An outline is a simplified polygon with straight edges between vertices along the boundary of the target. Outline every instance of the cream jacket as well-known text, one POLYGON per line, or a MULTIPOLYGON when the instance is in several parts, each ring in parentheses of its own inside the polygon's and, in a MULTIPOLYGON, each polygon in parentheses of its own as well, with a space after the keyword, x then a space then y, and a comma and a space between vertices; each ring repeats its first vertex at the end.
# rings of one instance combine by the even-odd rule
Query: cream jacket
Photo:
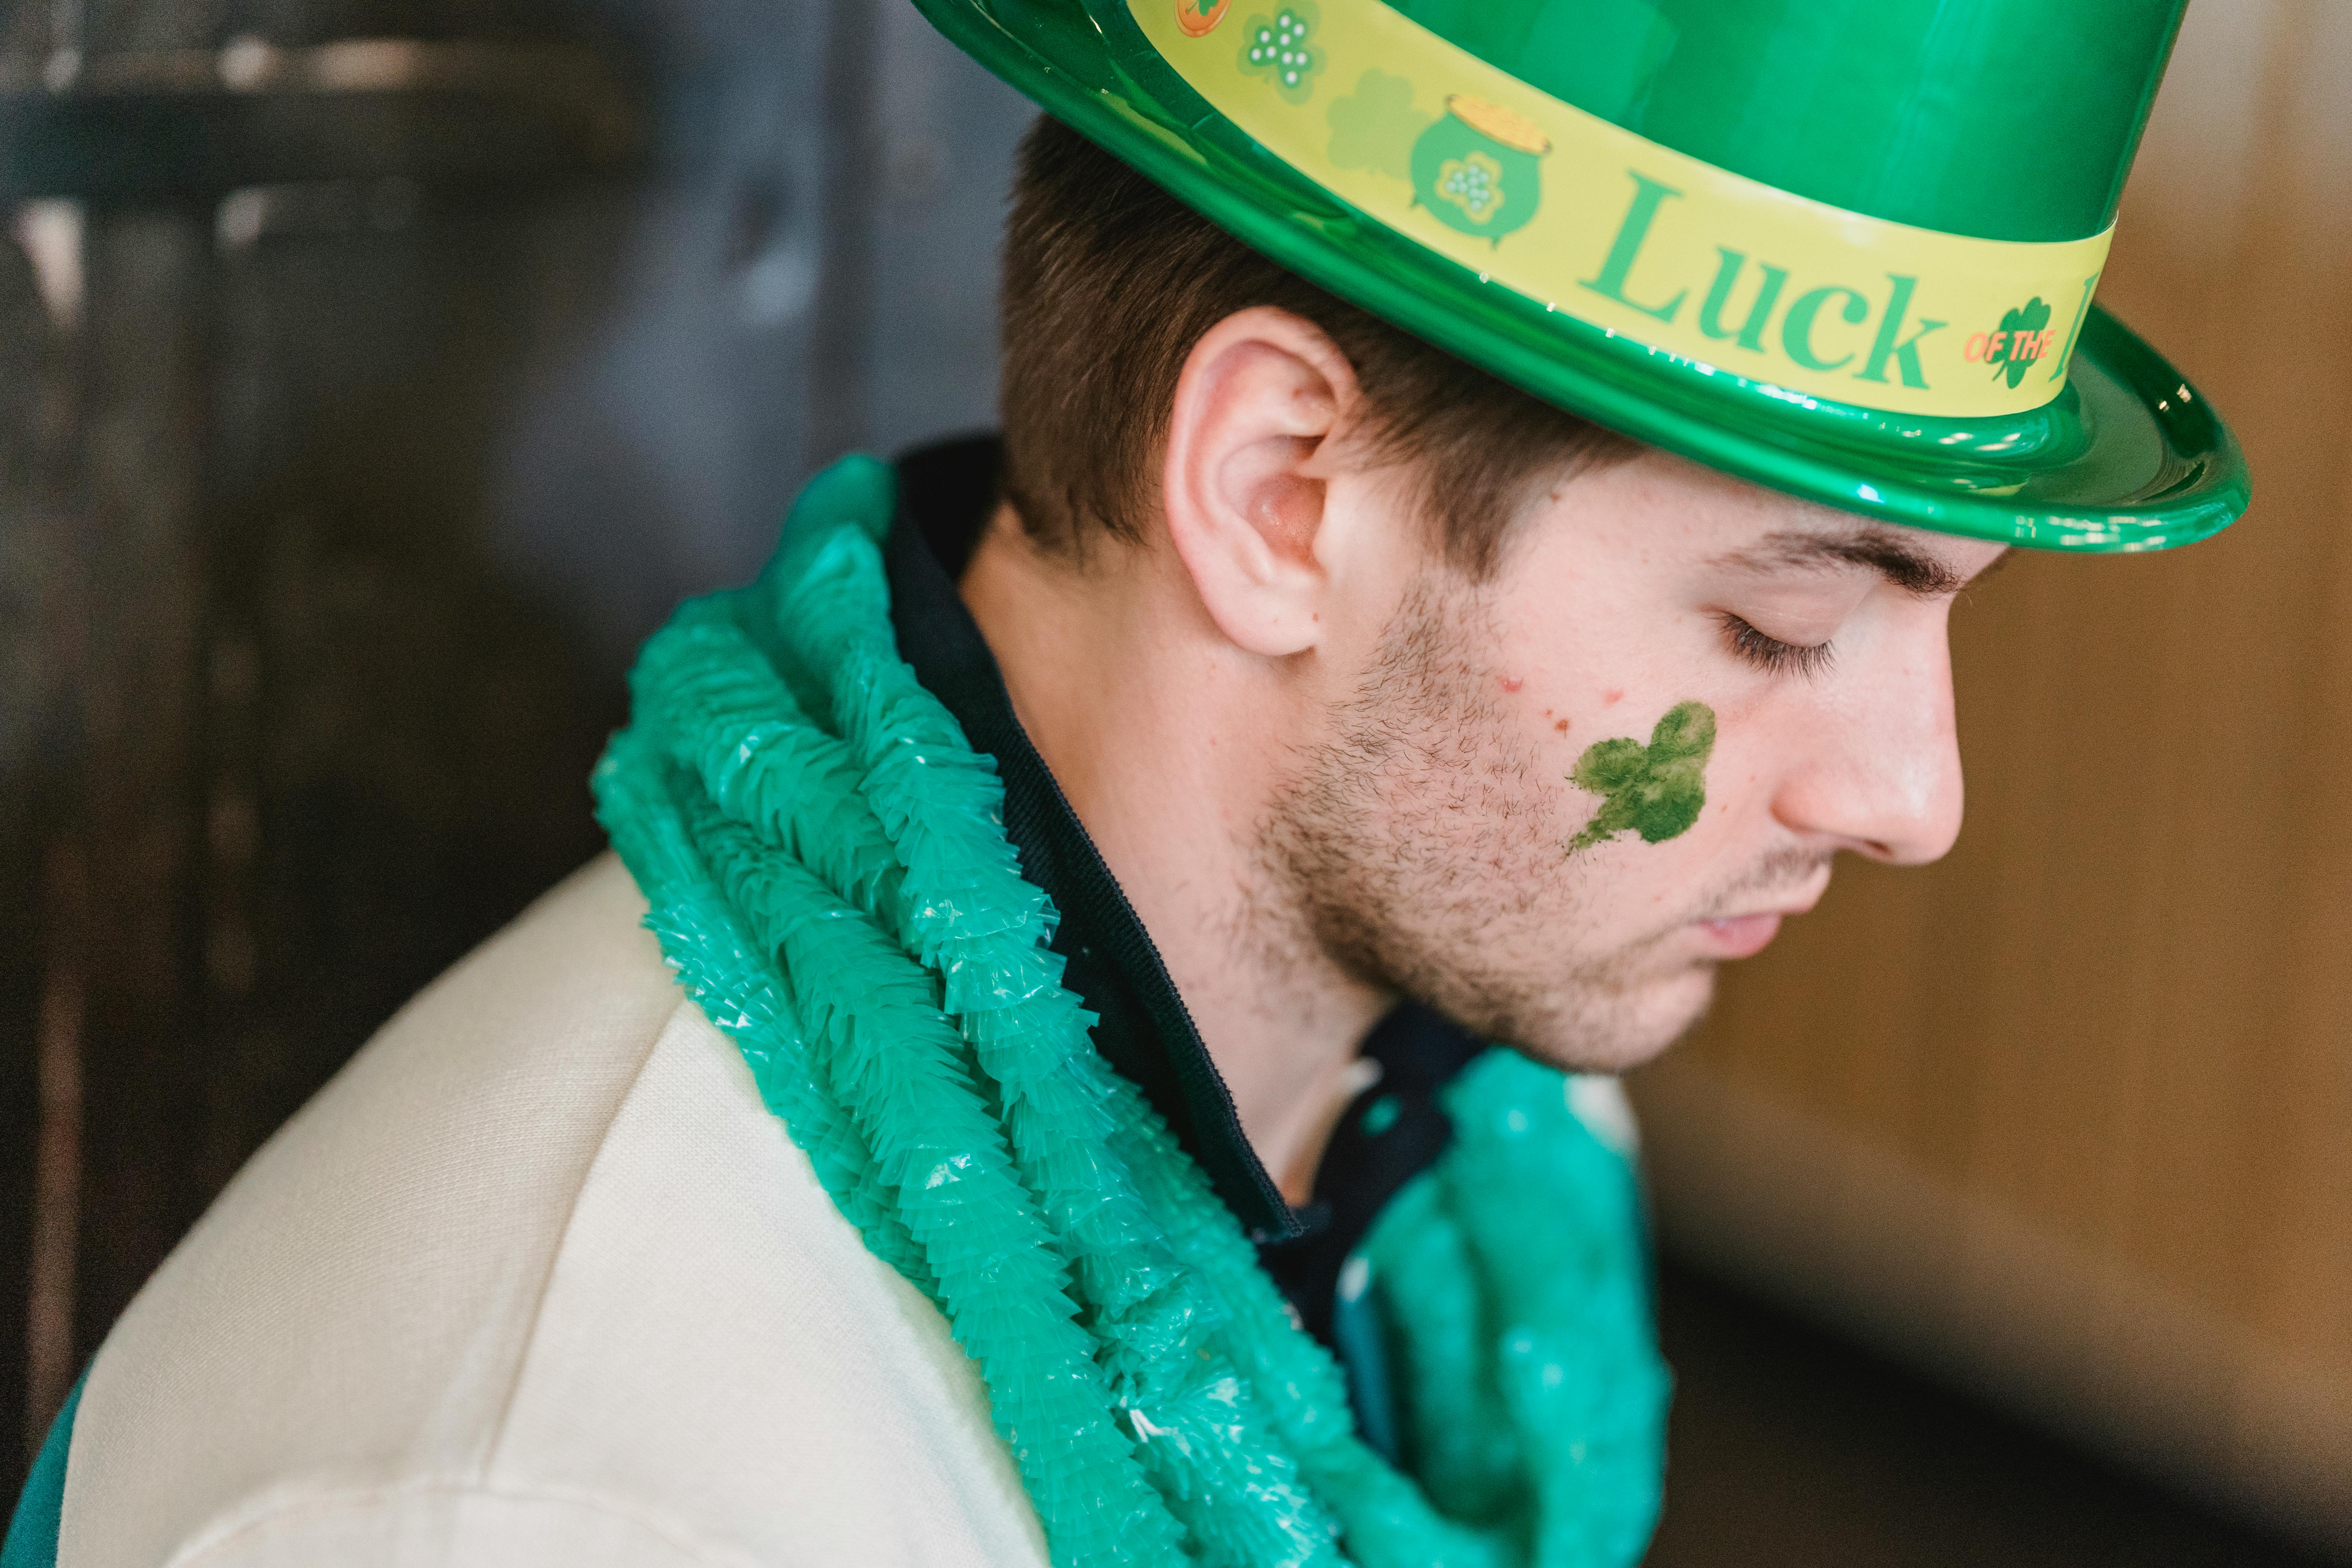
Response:
POLYGON ((671 982, 628 874, 608 855, 584 868, 417 997, 251 1161, 141 1293, 95 1359, 73 1436, 60 1539, 62 1568, 653 1568, 1045 1566, 1043 1538, 971 1365, 928 1300, 867 1252, 757 1093, 739 1054, 671 982))

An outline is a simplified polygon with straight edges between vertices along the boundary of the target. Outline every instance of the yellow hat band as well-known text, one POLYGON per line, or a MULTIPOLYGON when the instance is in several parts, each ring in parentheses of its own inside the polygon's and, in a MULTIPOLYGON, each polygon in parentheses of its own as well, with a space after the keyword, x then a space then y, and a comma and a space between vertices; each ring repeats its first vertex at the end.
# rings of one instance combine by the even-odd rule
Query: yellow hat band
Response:
POLYGON ((1138 26, 1168 64, 1214 109, 1302 175, 1390 229, 1551 311, 1660 352, 1784 389, 1792 401, 1826 400, 1892 413, 1961 418, 2021 414, 2056 396, 2105 261, 2112 231, 2054 244, 1991 240, 1892 223, 1793 195, 1667 148, 1542 92, 1444 39, 1381 0, 1298 0, 1255 12, 1222 0, 1128 0, 1138 26))

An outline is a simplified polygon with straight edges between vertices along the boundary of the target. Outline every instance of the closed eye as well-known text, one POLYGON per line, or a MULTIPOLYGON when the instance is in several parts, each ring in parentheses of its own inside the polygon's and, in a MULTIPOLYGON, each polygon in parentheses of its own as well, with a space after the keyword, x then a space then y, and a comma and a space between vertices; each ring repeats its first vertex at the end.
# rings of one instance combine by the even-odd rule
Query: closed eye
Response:
POLYGON ((1725 612, 1720 616, 1728 646, 1737 657, 1767 673, 1808 679, 1827 669, 1834 658, 1831 643, 1811 645, 1791 644, 1768 635, 1737 615, 1725 612))

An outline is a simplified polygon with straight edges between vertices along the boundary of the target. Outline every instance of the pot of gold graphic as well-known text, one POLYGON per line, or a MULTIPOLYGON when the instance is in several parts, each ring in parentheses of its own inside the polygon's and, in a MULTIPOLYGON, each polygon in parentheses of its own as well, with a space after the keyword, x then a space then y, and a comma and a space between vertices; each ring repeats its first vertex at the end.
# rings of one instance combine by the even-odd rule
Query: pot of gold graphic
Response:
POLYGON ((1470 95, 1458 93, 1446 99, 1446 112, 1419 136, 1411 153, 1411 170, 1417 202, 1450 228, 1496 241, 1528 224, 1541 200, 1539 161, 1551 151, 1549 141, 1534 122, 1508 109, 1470 95))

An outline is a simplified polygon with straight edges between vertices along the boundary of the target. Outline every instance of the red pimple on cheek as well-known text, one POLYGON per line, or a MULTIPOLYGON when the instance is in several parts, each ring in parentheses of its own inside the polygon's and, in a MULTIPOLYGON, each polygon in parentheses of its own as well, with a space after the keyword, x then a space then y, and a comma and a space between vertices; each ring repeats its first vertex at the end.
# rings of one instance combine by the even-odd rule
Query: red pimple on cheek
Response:
POLYGON ((1603 699, 1604 705, 1613 705, 1622 700, 1625 694, 1622 689, 1607 690, 1603 694, 1603 699))
POLYGON ((1565 718, 1559 719, 1554 727, 1557 731, 1565 734, 1570 730, 1570 721, 1565 718))
POLYGON ((1516 693, 1521 689, 1524 684, 1524 679, 1498 675, 1497 679, 1502 689, 1507 693, 1516 693))

